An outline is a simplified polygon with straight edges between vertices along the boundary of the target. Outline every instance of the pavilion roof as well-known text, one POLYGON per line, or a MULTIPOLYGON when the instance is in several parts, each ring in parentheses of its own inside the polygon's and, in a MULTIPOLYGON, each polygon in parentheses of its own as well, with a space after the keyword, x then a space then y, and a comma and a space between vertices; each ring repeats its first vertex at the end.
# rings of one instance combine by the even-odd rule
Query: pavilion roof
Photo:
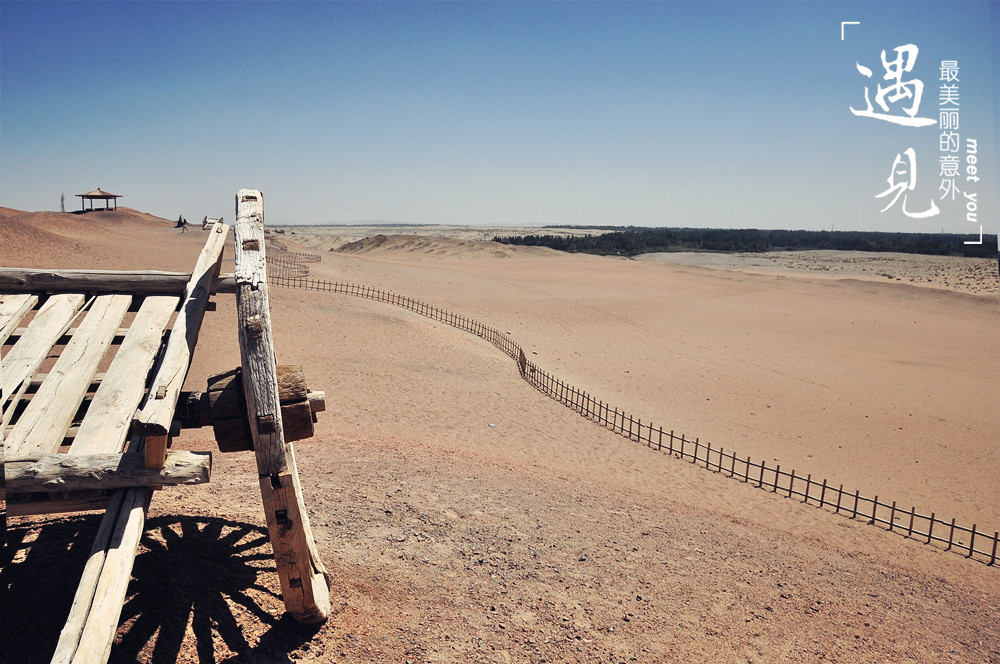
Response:
POLYGON ((124 197, 121 195, 114 194, 104 191, 98 188, 93 191, 88 193, 82 194, 78 194, 77 196, 85 198, 100 198, 104 199, 113 198, 124 197))

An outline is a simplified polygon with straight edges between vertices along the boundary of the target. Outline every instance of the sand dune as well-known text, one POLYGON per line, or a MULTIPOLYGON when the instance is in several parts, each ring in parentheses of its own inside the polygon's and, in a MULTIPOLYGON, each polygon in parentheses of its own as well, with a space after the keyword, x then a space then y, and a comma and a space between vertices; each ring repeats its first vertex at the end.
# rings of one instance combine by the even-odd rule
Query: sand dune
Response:
MULTIPOLYGON (((277 360, 305 365, 310 386, 328 393, 316 438, 295 444, 305 495, 324 561, 333 574, 334 616, 319 632, 306 634, 282 620, 266 546, 249 531, 263 524, 252 454, 217 455, 212 484, 158 493, 151 508, 152 531, 137 562, 140 618, 123 622, 113 661, 145 660, 153 650, 149 620, 177 638, 177 660, 207 647, 219 659, 322 662, 637 661, 788 662, 955 661, 1000 662, 997 569, 730 480, 623 440, 541 395, 521 380, 512 361, 482 340, 390 305, 339 295, 271 288, 277 360), (213 603, 217 638, 207 640, 188 624, 187 606, 162 601, 169 595, 213 603), (250 529, 236 556, 204 525, 222 518, 231 534, 250 529), (169 584, 155 585, 165 562, 190 550, 187 564, 170 568, 169 584)), ((991 529, 1000 524, 995 381, 1000 365, 994 345, 1000 314, 994 297, 860 279, 835 279, 774 264, 765 274, 499 246, 472 238, 383 233, 372 238, 300 230, 279 235, 291 250, 317 250, 312 276, 393 290, 508 331, 539 365, 572 384, 653 421, 771 462, 991 529)), ((122 267, 188 270, 205 237, 198 230, 180 235, 169 222, 135 219, 89 227, 89 214, 41 221, 2 211, 0 263, 122 267), (7 243, 22 231, 35 242, 7 243)), ((220 295, 204 326, 187 387, 204 390, 206 376, 239 364, 233 297, 220 295)), ((14 584, 14 602, 40 595, 63 607, 67 578, 48 586, 14 584)), ((176 446, 206 450, 209 429, 184 432, 176 446)), ((26 627, 11 647, 27 653, 43 637, 26 627)), ((13 575, 38 562, 29 555, 11 571, 13 575)))

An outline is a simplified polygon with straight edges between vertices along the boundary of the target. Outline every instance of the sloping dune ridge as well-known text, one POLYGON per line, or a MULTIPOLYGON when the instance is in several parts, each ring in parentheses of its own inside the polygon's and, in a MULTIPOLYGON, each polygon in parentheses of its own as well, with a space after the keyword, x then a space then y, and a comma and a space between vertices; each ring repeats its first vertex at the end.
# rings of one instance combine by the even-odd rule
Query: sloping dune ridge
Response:
MULTIPOLYGON (((738 482, 629 442, 548 399, 520 379, 515 363, 483 340, 399 308, 346 295, 271 287, 277 361, 304 364, 310 387, 328 394, 315 437, 295 444, 304 495, 323 560, 330 572, 334 614, 317 630, 285 621, 258 498, 253 454, 215 454, 211 484, 156 493, 111 661, 368 662, 853 662, 896 661, 1000 663, 1000 583, 997 568, 738 482)), ((500 246, 456 229, 454 237, 378 232, 361 236, 300 229, 277 236, 289 250, 317 252, 310 278, 363 284, 409 296, 506 331, 546 371, 644 419, 791 469, 993 531, 1000 523, 995 383, 1000 367, 995 348, 1000 311, 996 298, 948 289, 815 276, 790 269, 758 274, 660 262, 559 254, 545 249, 500 246)), ((182 235, 170 222, 119 209, 117 217, 20 212, 0 210, 0 265, 190 270, 205 238, 198 227, 182 235)), ((11 551, 4 559, 12 604, 22 609, 7 627, 4 650, 22 662, 49 661, 97 523, 92 517, 11 520, 11 551)), ((205 322, 186 389, 203 390, 208 376, 239 364, 233 296, 219 295, 205 322)), ((175 447, 214 450, 210 429, 185 431, 175 447)))

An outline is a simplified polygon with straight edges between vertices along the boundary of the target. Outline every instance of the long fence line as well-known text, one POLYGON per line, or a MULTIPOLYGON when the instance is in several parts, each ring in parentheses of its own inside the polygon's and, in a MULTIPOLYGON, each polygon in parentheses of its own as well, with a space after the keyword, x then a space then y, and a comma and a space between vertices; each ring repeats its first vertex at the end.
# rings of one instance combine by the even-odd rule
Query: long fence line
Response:
POLYGON ((280 249, 267 254, 269 279, 273 285, 357 296, 398 306, 479 336, 492 344, 517 362, 522 377, 539 391, 613 432, 679 459, 687 460, 706 469, 788 498, 799 497, 802 502, 853 519, 864 519, 868 524, 882 526, 889 531, 992 565, 996 565, 1000 532, 990 534, 973 523, 972 528, 939 517, 933 511, 929 516, 918 513, 912 504, 908 509, 897 502, 862 496, 859 490, 845 490, 843 485, 782 469, 780 463, 768 468, 765 461, 756 462, 716 446, 641 420, 558 379, 528 360, 520 346, 499 330, 468 318, 401 295, 364 285, 308 279, 309 268, 300 261, 303 255, 312 263, 321 259, 316 254, 302 254, 280 249))

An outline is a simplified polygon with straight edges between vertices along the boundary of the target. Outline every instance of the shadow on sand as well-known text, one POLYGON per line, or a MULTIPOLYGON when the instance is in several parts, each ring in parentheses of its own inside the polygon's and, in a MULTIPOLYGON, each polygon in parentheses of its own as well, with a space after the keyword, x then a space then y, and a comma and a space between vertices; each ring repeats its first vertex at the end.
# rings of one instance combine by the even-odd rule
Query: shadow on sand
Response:
MULTIPOLYGON (((180 661, 209 662, 290 662, 289 654, 313 638, 319 627, 301 625, 284 615, 279 595, 261 581, 271 574, 276 587, 275 567, 266 530, 256 525, 212 517, 165 516, 148 519, 120 618, 118 634, 108 662, 120 663, 143 661, 166 664, 180 661), (224 644, 225 659, 216 660, 215 643, 224 644), (184 642, 189 624, 193 637, 184 642)), ((0 662, 50 662, 100 522, 100 514, 13 524, 8 531, 8 546, 0 559, 0 579, 7 588, 1 632, 0 662)))

